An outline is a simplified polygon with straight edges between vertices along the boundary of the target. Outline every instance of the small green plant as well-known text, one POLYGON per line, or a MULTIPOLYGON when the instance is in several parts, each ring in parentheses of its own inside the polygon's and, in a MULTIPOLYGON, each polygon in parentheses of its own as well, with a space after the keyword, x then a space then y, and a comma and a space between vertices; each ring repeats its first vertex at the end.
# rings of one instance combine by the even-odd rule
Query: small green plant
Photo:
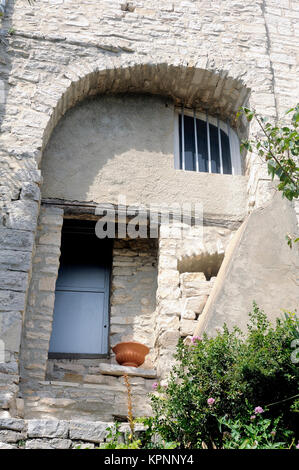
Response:
POLYGON ((135 422, 138 422, 144 424, 145 428, 142 433, 141 440, 143 449, 174 449, 179 447, 179 443, 175 441, 166 441, 155 431, 154 426, 154 421, 153 417, 139 417, 141 418, 136 418, 135 422))
POLYGON ((133 417, 132 398, 131 385, 127 374, 124 374, 124 380, 127 392, 127 402, 128 414, 127 416, 130 429, 130 432, 122 433, 119 429, 120 425, 121 424, 117 423, 112 427, 107 428, 108 433, 107 438, 107 442, 100 447, 102 449, 138 449, 141 445, 141 441, 135 437, 135 422, 133 417))
POLYGON ((289 234, 287 234, 286 237, 287 242, 288 246, 292 249, 293 247, 293 243, 298 243, 299 241, 299 237, 295 237, 289 234))
POLYGON ((138 449, 141 445, 141 441, 138 439, 132 439, 131 434, 127 432, 123 433, 119 430, 120 423, 116 422, 114 426, 107 428, 108 433, 106 439, 106 443, 103 444, 98 448, 103 449, 138 449))
POLYGON ((291 331, 293 335, 294 339, 299 339, 299 319, 296 315, 295 312, 291 312, 285 311, 284 314, 285 319, 288 324, 291 331))
POLYGON ((264 410, 260 407, 256 407, 255 410, 248 414, 247 419, 243 417, 234 420, 227 417, 218 418, 219 430, 222 434, 222 448, 227 449, 286 449, 294 446, 294 439, 292 439, 293 432, 279 429, 280 416, 273 420, 263 416, 264 410), (286 443, 291 441, 291 445, 286 443))

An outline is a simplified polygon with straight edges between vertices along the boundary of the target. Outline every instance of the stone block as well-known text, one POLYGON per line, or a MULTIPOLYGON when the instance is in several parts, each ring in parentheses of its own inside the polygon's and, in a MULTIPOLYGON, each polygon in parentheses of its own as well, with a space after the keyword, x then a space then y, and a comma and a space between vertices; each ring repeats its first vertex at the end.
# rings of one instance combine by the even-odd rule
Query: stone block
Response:
POLYGON ((34 240, 34 236, 33 232, 14 230, 6 228, 0 228, 0 246, 8 250, 27 251, 31 251, 33 246, 34 240))
POLYGON ((25 445, 25 449, 68 449, 72 447, 72 441, 69 439, 61 439, 55 438, 57 439, 30 439, 26 441, 25 445))
POLYGON ((27 230, 31 231, 35 230, 37 222, 38 210, 38 203, 34 201, 24 200, 18 200, 13 202, 9 209, 9 213, 6 225, 9 228, 21 230, 27 230))
MULTIPOLYGON (((120 432, 125 434, 130 433, 130 428, 129 423, 121 423, 119 427, 119 430, 120 432)), ((135 431, 138 432, 142 432, 146 430, 148 428, 142 423, 136 423, 134 427, 135 431)))
POLYGON ((19 250, 13 251, 15 250, 0 250, 0 269, 7 269, 11 270, 16 271, 28 272, 30 268, 32 255, 30 252, 24 252, 19 250))
MULTIPOLYGON (((15 361, 9 361, 11 362, 0 363, 0 371, 1 373, 12 374, 14 375, 18 373, 18 363, 15 361)), ((7 313, 9 312, 4 312, 7 313)), ((1 318, 1 314, 0 316, 1 318)))
POLYGON ((52 292, 55 291, 56 280, 56 276, 48 277, 44 276, 46 277, 42 277, 39 281, 39 289, 43 291, 48 291, 52 292))
POLYGON ((191 310, 184 310, 181 315, 182 319, 184 319, 195 320, 196 316, 195 312, 191 310))
POLYGON ((0 442, 11 443, 15 443, 21 440, 23 440, 27 437, 26 432, 18 432, 11 430, 0 430, 0 442))
POLYGON ((14 310, 20 310, 20 311, 24 310, 25 306, 25 293, 21 292, 16 292, 9 290, 0 290, 0 300, 1 310, 7 311, 14 310))
POLYGON ((180 276, 178 271, 177 270, 165 269, 160 272, 158 276, 158 285, 161 286, 168 286, 170 285, 175 286, 179 285, 180 276))
POLYGON ((186 298, 185 301, 184 305, 184 309, 188 311, 189 310, 193 311, 197 314, 201 314, 204 307, 207 301, 208 297, 208 295, 199 295, 201 296, 190 297, 186 298))
POLYGON ((40 190, 38 185, 31 182, 24 182, 22 185, 21 193, 20 195, 21 199, 27 199, 35 201, 38 201, 40 198, 40 190))
POLYGON ((172 256, 164 255, 161 254, 159 257, 158 266, 159 266, 159 270, 163 269, 173 270, 177 270, 177 261, 176 257, 172 256))
MULTIPOLYGON (((88 374, 83 377, 83 381, 87 383, 102 384, 107 384, 107 376, 100 374, 96 375, 92 374, 88 374)), ((117 387, 117 382, 113 385, 116 385, 117 387)), ((112 383, 111 386, 113 387, 112 383)), ((115 380, 117 380, 116 378, 115 380)))
POLYGON ((10 271, 6 270, 4 271, 0 271, 0 283, 1 289, 8 290, 12 289, 10 290, 25 292, 27 288, 28 276, 28 274, 24 272, 10 271))
POLYGON ((191 297, 209 295, 211 291, 212 287, 212 283, 208 281, 202 281, 197 283, 197 284, 193 286, 189 284, 187 286, 182 284, 181 289, 182 295, 185 297, 191 297))
POLYGON ((72 447, 74 449, 93 449, 97 446, 93 443, 87 442, 74 441, 76 442, 73 442, 72 447))
POLYGON ((177 316, 164 315, 158 317, 156 323, 158 331, 159 330, 174 330, 179 328, 179 317, 177 316))
POLYGON ((181 299, 173 300, 164 299, 166 300, 160 300, 158 310, 160 315, 175 315, 180 316, 183 308, 181 299))
POLYGON ((185 272, 180 275, 180 280, 181 284, 187 287, 189 286, 192 287, 196 287, 197 285, 201 285, 203 281, 206 281, 205 273, 201 272, 190 272, 192 273, 185 272))
POLYGON ((158 287, 157 292, 157 298, 160 299, 164 300, 165 299, 175 300, 179 299, 181 292, 179 288, 180 287, 158 287))
POLYGON ((127 295, 118 293, 114 293, 111 298, 111 305, 116 305, 125 304, 133 300, 133 298, 131 295, 127 295))
POLYGON ((54 438, 66 438, 68 435, 68 424, 66 421, 54 420, 45 420, 33 419, 28 421, 28 437, 54 438))
POLYGON ((105 422, 92 422, 74 421, 70 421, 70 439, 75 440, 80 440, 93 442, 98 443, 103 442, 107 434, 107 430, 108 424, 105 422))
MULTIPOLYGON (((18 311, 11 311, 7 310, 9 311, 0 312, 0 338, 4 341, 5 349, 6 351, 15 352, 19 352, 21 338, 22 322, 22 314, 18 311)), ((5 363, 1 363, 0 365, 3 369, 5 363)), ((13 365, 8 363, 7 367, 13 367, 13 365)))
POLYGON ((56 231, 50 232, 47 231, 47 232, 40 235, 39 240, 39 244, 42 245, 53 245, 59 247, 60 247, 61 243, 61 233, 60 231, 54 232, 56 231))
POLYGON ((4 442, 0 442, 0 449, 17 449, 17 446, 12 445, 4 442))
POLYGON ((131 316, 121 316, 111 315, 110 325, 130 325, 134 323, 135 317, 131 316))
POLYGON ((12 375, 14 374, 1 373, 0 371, 0 386, 2 386, 5 384, 9 384, 16 383, 16 385, 19 381, 19 376, 18 374, 12 375))
POLYGON ((0 389, 0 409, 8 410, 10 407, 11 403, 15 396, 15 392, 8 389, 8 387, 7 386, 5 391, 1 391, 0 389))
POLYGON ((197 325, 197 322, 193 320, 187 319, 182 319, 180 323, 180 328, 181 336, 184 336, 193 335, 194 332, 197 325))
POLYGON ((180 335, 179 331, 175 330, 176 331, 166 331, 162 333, 158 339, 158 345, 166 349, 172 349, 174 354, 180 335))

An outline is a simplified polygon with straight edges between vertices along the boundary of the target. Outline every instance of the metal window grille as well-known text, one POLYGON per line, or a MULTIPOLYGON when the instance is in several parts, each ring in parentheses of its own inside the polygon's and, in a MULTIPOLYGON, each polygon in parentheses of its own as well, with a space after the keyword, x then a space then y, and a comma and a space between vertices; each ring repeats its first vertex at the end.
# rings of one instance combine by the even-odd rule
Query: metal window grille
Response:
POLYGON ((222 122, 218 119, 210 118, 207 112, 203 118, 202 113, 199 118, 194 108, 193 113, 186 113, 184 105, 182 107, 179 116, 179 168, 183 170, 202 172, 225 174, 231 174, 240 173, 240 163, 234 164, 233 152, 239 147, 236 143, 232 142, 233 138, 229 125, 222 122), (216 121, 216 125, 212 123, 216 121))

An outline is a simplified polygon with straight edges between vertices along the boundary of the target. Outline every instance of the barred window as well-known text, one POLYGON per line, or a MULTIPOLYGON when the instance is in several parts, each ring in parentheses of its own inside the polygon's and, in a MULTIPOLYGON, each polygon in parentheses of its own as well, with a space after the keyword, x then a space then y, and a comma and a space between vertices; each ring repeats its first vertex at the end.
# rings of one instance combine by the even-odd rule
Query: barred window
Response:
POLYGON ((238 137, 234 130, 226 123, 217 118, 191 110, 182 108, 176 115, 175 144, 175 168, 190 171, 236 175, 241 174, 240 146, 238 137))

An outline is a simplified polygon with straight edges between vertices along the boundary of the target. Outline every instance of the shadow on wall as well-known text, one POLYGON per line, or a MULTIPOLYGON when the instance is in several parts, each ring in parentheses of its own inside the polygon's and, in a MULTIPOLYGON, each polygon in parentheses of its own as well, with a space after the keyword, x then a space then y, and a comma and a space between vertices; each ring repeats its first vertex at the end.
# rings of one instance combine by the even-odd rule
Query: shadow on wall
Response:
POLYGON ((222 263, 224 257, 224 253, 216 253, 209 253, 201 254, 196 256, 188 257, 182 259, 178 261, 178 269, 180 274, 188 272, 193 273, 197 272, 199 273, 203 273, 208 281, 213 277, 216 277, 222 263))

